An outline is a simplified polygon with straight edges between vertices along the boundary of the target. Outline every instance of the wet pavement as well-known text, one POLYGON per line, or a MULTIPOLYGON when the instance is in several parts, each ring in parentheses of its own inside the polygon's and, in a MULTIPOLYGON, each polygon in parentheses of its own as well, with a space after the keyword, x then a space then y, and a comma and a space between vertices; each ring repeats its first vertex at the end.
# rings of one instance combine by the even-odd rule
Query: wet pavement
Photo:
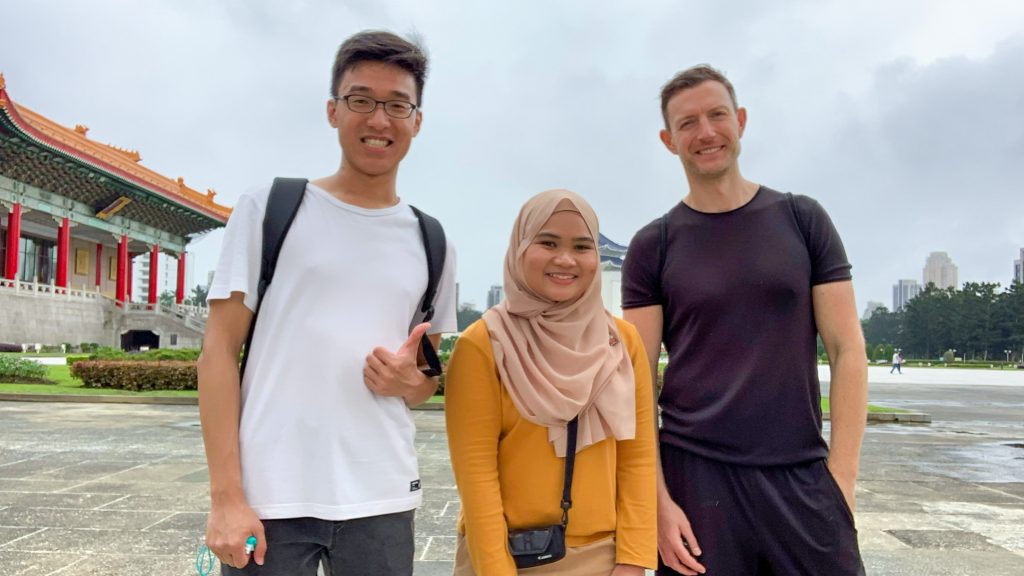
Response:
MULTIPOLYGON (((208 500, 207 475, 195 406, 0 402, 0 575, 105 576, 115 574, 171 576, 195 575, 195 552, 203 533, 208 500)), ((871 402, 927 412, 934 418, 931 425, 872 424, 866 433, 858 492, 857 524, 868 574, 888 576, 950 575, 1005 576, 1024 574, 1024 371, 906 370, 902 376, 887 374, 888 368, 871 368, 871 402)), ((417 576, 450 574, 458 500, 449 466, 441 411, 415 412, 425 500, 417 518, 417 576)))

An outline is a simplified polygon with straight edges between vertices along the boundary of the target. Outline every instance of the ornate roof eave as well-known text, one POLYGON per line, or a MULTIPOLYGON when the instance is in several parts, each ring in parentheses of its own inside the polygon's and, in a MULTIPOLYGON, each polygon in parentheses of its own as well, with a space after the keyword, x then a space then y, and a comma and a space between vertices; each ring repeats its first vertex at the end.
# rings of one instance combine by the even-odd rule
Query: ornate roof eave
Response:
POLYGON ((211 191, 203 194, 185 185, 182 178, 171 180, 138 163, 138 153, 95 142, 84 136, 88 129, 83 127, 73 130, 60 125, 12 101, 6 90, 4 79, 0 73, 0 110, 22 137, 46 149, 84 164, 88 167, 111 176, 131 187, 188 209, 216 223, 213 227, 224 226, 231 212, 231 208, 217 204, 213 200, 215 193, 211 191))
POLYGON ((606 236, 602 233, 599 233, 599 244, 601 247, 605 247, 615 251, 624 253, 628 247, 617 243, 611 240, 606 236))

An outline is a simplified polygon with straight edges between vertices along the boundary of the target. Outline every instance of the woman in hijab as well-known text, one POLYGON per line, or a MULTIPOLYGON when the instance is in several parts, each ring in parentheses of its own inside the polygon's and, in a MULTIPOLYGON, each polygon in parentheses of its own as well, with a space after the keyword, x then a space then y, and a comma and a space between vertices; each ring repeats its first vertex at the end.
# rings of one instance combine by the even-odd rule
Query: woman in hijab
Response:
POLYGON ((506 298, 461 334, 451 358, 446 377, 446 419, 451 458, 461 500, 455 574, 487 576, 542 574, 633 576, 656 566, 656 531, 655 452, 652 391, 646 354, 635 328, 605 311, 601 297, 597 217, 587 202, 569 190, 552 190, 536 195, 524 205, 514 226, 503 269, 506 298), (563 516, 561 506, 567 449, 576 451, 565 540, 567 551, 563 560, 518 571, 509 547, 509 531, 561 524, 563 516), (578 416, 576 446, 567 446, 567 423, 578 416))

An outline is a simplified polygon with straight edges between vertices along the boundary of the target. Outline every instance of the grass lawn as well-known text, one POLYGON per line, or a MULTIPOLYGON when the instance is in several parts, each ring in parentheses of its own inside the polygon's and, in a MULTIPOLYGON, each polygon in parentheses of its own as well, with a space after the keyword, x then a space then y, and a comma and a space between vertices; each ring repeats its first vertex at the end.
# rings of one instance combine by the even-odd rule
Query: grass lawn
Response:
POLYGON ((190 390, 170 390, 135 392, 126 390, 84 387, 81 381, 74 378, 70 375, 70 366, 47 366, 48 372, 47 377, 56 384, 34 384, 0 383, 0 393, 33 394, 88 395, 109 395, 195 397, 198 392, 190 390))
MULTIPOLYGON (((901 413, 910 412, 907 410, 873 405, 868 404, 868 413, 901 413)), ((823 412, 830 412, 830 401, 828 397, 821 397, 821 408, 823 412)))
MULTIPOLYGON (((116 389, 86 388, 81 381, 70 376, 70 366, 47 366, 48 372, 47 377, 56 384, 34 384, 0 383, 0 393, 34 394, 109 395, 162 396, 185 397, 195 397, 198 392, 191 390, 171 390, 136 392, 116 389)), ((908 412, 905 410, 872 405, 868 405, 868 412, 908 412)), ((444 404, 444 396, 433 396, 426 402, 432 404, 444 404)), ((828 397, 822 397, 821 406, 823 412, 828 412, 830 404, 828 397)))
POLYGON ((69 355, 61 352, 40 352, 38 353, 34 352, 23 353, 19 352, 0 352, 0 355, 22 358, 43 357, 63 357, 69 355))
MULTIPOLYGON (((906 410, 873 405, 868 404, 868 412, 883 413, 896 413, 909 412, 906 410)), ((823 412, 829 412, 830 403, 828 397, 823 397, 821 400, 821 408, 823 412)), ((434 404, 443 404, 444 400, 443 396, 433 396, 426 402, 434 404)))

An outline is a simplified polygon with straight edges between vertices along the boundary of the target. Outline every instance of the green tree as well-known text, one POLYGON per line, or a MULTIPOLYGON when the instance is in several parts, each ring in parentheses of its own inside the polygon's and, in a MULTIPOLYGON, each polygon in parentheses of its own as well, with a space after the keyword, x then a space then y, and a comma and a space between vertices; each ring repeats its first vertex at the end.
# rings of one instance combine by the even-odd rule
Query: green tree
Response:
POLYGON ((940 289, 930 282, 919 295, 907 303, 904 312, 904 335, 907 343, 903 348, 909 352, 909 356, 921 358, 931 358, 951 347, 956 347, 953 343, 952 329, 957 315, 951 298, 955 293, 954 289, 940 289))
POLYGON ((207 287, 200 285, 196 285, 192 290, 191 296, 185 299, 184 303, 188 305, 199 306, 205 306, 208 293, 207 287))
POLYGON ((175 298, 175 294, 174 292, 166 290, 159 295, 159 305, 166 307, 170 307, 174 304, 175 298))
POLYGON ((953 298, 957 312, 955 335, 955 348, 962 350, 964 358, 988 360, 995 356, 996 347, 1002 337, 998 316, 998 283, 979 283, 969 282, 964 284, 963 289, 957 292, 953 298))
POLYGON ((462 303, 457 310, 457 325, 460 332, 467 328, 482 316, 482 312, 475 309, 470 303, 462 303))
POLYGON ((1002 334, 1002 344, 999 350, 1011 350, 1020 363, 1024 363, 1024 284, 1015 281, 1000 297, 997 305, 1000 330, 1002 334))
MULTIPOLYGON (((869 350, 880 345, 887 345, 900 346, 903 333, 903 312, 890 312, 885 306, 875 310, 870 318, 862 322, 865 340, 870 346, 869 350)), ((879 359, 873 358, 870 353, 868 358, 879 359)))

